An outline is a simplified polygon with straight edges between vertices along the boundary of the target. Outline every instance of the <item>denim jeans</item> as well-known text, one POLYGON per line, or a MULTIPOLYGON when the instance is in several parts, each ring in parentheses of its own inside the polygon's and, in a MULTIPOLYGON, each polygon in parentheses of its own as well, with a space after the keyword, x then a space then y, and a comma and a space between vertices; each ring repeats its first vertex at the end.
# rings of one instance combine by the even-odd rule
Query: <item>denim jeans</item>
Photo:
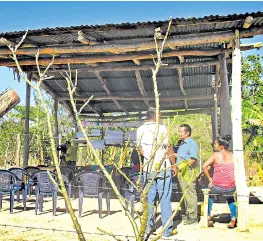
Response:
MULTIPOLYGON (((160 202, 161 206, 161 215, 162 225, 165 226, 169 219, 172 215, 171 201, 169 200, 171 199, 172 185, 171 170, 167 170, 159 173, 157 177, 155 179, 149 191, 148 196, 148 217, 147 228, 149 229, 153 224, 154 206, 154 202, 157 192, 158 192, 160 202)), ((169 222, 168 228, 165 229, 163 233, 164 236, 168 236, 172 232, 173 228, 173 221, 169 222)), ((155 172, 151 172, 149 176, 149 182, 151 181, 153 176, 155 172)))
MULTIPOLYGON (((226 200, 227 200, 231 215, 231 219, 234 218, 236 219, 237 217, 237 210, 233 194, 234 193, 236 189, 235 187, 229 188, 223 188, 218 186, 212 185, 213 186, 209 186, 210 190, 210 194, 215 194, 219 194, 224 196, 225 194, 226 200)), ((208 216, 211 216, 212 204, 213 206, 214 199, 212 195, 210 195, 209 199, 208 208, 208 216)))

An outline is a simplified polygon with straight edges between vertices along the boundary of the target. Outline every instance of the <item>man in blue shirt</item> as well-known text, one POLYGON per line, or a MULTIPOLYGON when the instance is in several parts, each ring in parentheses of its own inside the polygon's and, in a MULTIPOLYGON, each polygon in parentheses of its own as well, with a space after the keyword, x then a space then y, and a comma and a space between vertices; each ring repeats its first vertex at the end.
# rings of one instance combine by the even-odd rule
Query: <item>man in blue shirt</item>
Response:
POLYGON ((181 145, 179 147, 178 151, 175 155, 177 159, 176 161, 178 169, 178 174, 177 174, 179 183, 183 193, 187 189, 188 189, 184 199, 184 206, 185 206, 183 211, 185 212, 184 219, 184 224, 186 225, 198 223, 197 210, 197 196, 195 184, 196 180, 196 174, 197 158, 198 150, 196 142, 191 138, 191 127, 187 124, 182 124, 179 128, 179 136, 181 141, 181 145))

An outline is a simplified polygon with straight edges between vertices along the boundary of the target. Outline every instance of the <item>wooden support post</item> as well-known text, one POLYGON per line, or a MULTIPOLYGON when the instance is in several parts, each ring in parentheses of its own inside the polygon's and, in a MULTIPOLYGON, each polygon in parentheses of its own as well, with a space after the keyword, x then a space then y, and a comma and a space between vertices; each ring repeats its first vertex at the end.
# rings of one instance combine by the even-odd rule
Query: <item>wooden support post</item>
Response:
POLYGON ((232 133, 231 111, 230 103, 229 88, 229 86, 227 73, 227 69, 226 58, 225 54, 221 54, 220 56, 219 54, 220 70, 221 89, 220 98, 220 135, 223 136, 227 135, 232 133))
MULTIPOLYGON (((26 85, 26 101, 25 118, 24 135, 24 154, 23 163, 23 167, 27 167, 28 166, 29 150, 29 121, 30 103, 31 91, 31 87, 27 82, 26 85)), ((32 79, 32 73, 28 73, 27 77, 30 82, 32 79)))
MULTIPOLYGON (((55 121, 54 126, 55 124, 54 128, 55 126, 54 130, 55 128, 55 139, 56 149, 59 145, 59 135, 58 120, 58 100, 56 97, 54 100, 54 123, 55 121)), ((59 152, 57 149, 57 155, 59 160, 59 152)))
POLYGON ((236 30, 235 35, 235 43, 234 50, 232 56, 233 61, 232 68, 232 107, 233 137, 233 155, 235 163, 235 180, 237 193, 238 223, 238 231, 248 231, 249 229, 248 221, 249 195, 248 187, 247 187, 245 171, 244 160, 242 130, 242 114, 241 83, 241 57, 239 41, 239 32, 240 31, 236 30))
POLYGON ((213 143, 214 143, 218 135, 218 122, 217 113, 218 109, 217 107, 218 105, 217 96, 218 95, 214 94, 214 101, 213 112, 211 118, 212 116, 211 120, 212 118, 212 131, 213 143))
POLYGON ((209 195, 210 189, 202 189, 204 196, 204 218, 203 227, 208 227, 208 207, 209 195))
POLYGON ((214 143, 218 135, 218 114, 217 116, 218 110, 218 92, 219 78, 220 80, 219 73, 219 65, 217 65, 216 68, 215 80, 214 93, 214 103, 212 117, 212 129, 213 143, 214 143))

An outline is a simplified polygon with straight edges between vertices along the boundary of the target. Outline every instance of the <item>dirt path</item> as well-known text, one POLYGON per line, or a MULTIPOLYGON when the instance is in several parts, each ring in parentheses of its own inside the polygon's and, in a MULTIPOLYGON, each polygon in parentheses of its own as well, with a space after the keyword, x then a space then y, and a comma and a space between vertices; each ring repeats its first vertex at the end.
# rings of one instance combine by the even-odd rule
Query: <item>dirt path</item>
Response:
MULTIPOLYGON (((8 199, 4 199, 3 204, 3 209, 0 213, 0 240, 41 241, 51 241, 56 240, 65 241, 69 240, 73 241, 77 240, 71 220, 69 215, 65 213, 65 204, 63 199, 59 197, 57 208, 57 216, 52 216, 51 198, 45 198, 44 208, 43 212, 38 215, 34 215, 34 195, 27 201, 28 208, 27 212, 22 210, 22 204, 15 202, 14 214, 9 214, 9 203, 8 199)), ((96 229, 99 227, 107 231, 119 235, 120 240, 132 240, 133 231, 129 221, 117 200, 111 200, 111 215, 108 216, 106 210, 106 201, 103 199, 103 218, 99 219, 97 199, 84 198, 83 214, 79 221, 88 240, 114 240, 102 234, 96 229)), ((205 241, 209 240, 218 241, 236 240, 238 241, 251 240, 255 241, 259 240, 263 241, 263 219, 262 210, 263 206, 254 204, 249 207, 250 232, 246 233, 239 233, 236 229, 230 230, 226 228, 226 223, 215 223, 215 228, 201 228, 201 222, 197 225, 186 226, 178 225, 178 234, 169 240, 192 241, 205 241)), ((215 214, 229 213, 227 204, 215 204, 213 210, 215 214)), ((78 215, 78 199, 73 201, 73 205, 76 215, 78 215)), ((175 219, 175 225, 179 224, 178 219, 175 219)), ((172 203, 172 206, 175 207, 177 203, 172 203)), ((140 209, 137 203, 135 208, 140 209)))

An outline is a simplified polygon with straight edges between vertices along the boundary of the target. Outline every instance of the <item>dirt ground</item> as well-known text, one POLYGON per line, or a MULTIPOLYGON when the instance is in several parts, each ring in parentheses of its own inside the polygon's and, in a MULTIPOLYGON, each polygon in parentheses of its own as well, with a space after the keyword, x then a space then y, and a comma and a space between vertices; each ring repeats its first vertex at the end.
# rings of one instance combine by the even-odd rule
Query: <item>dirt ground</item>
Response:
MULTIPOLYGON (((22 203, 15 202, 14 214, 9 214, 9 201, 8 197, 4 198, 3 203, 3 208, 0 214, 0 240, 37 241, 35 240, 47 241, 60 240, 62 241, 77 240, 70 216, 65 213, 65 204, 63 198, 58 196, 57 216, 52 216, 52 205, 51 198, 45 198, 45 200, 43 212, 37 215, 34 214, 35 196, 30 196, 27 201, 27 211, 23 211, 22 207, 22 203)), ((102 219, 99 218, 98 209, 98 204, 97 199, 84 198, 83 213, 79 221, 85 234, 87 240, 113 240, 113 239, 97 230, 97 227, 113 233, 121 240, 134 240, 133 235, 132 227, 120 205, 116 199, 111 199, 111 214, 107 216, 106 207, 106 201, 103 199, 103 215, 102 219)), ((222 223, 216 222, 214 228, 202 228, 202 218, 198 225, 184 226, 180 225, 180 221, 178 217, 174 220, 175 227, 178 229, 178 234, 168 239, 178 241, 204 241, 208 240, 219 241, 233 240, 240 241, 251 240, 255 241, 259 240, 263 241, 263 225, 262 204, 253 204, 249 206, 249 213, 250 231, 245 233, 240 233, 237 229, 231 230, 226 228, 227 223, 222 223)), ((229 213, 227 204, 221 203, 214 205, 213 211, 214 215, 221 214, 220 218, 224 221, 224 215, 229 213)), ((77 216, 78 214, 78 199, 72 201, 73 207, 77 216)), ((157 227, 161 224, 158 216, 157 221, 157 227)), ((172 205, 175 210, 177 203, 173 202, 172 205)), ((136 209, 140 209, 139 203, 136 203, 136 209)))

